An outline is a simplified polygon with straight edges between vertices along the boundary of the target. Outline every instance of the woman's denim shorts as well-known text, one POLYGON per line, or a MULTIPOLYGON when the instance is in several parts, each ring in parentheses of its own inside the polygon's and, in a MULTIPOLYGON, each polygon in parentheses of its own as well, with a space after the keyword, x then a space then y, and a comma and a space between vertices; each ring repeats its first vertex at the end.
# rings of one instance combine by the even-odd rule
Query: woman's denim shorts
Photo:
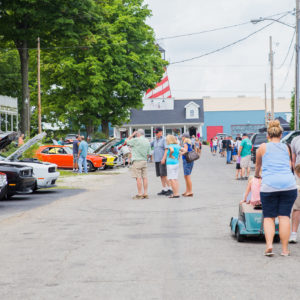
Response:
POLYGON ((273 192, 262 192, 260 193, 264 218, 275 218, 279 216, 286 216, 290 217, 291 211, 294 203, 297 197, 297 189, 292 190, 273 192))
POLYGON ((183 165, 184 175, 187 176, 187 175, 191 175, 194 163, 195 162, 192 162, 188 163, 184 158, 183 161, 183 165))

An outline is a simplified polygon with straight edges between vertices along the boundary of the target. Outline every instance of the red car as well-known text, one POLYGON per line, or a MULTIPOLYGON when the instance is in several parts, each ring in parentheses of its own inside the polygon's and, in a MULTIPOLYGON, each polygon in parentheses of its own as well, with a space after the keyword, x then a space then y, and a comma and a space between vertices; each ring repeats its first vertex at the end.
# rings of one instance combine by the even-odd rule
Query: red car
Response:
MULTIPOLYGON (((52 163, 57 164, 58 167, 62 168, 73 169, 73 152, 71 148, 67 146, 55 145, 45 145, 47 146, 42 146, 37 150, 36 155, 39 160, 52 163)), ((105 158, 92 154, 87 154, 87 162, 88 172, 93 171, 100 168, 104 168, 105 164, 105 158)))

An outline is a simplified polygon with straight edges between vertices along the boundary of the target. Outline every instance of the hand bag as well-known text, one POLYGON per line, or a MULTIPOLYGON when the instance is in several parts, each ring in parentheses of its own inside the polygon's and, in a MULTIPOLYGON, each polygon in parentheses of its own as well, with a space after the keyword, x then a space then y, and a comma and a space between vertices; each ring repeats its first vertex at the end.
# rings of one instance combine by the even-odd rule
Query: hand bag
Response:
POLYGON ((185 154, 186 160, 188 163, 192 162, 199 159, 200 157, 195 151, 191 151, 189 152, 188 152, 185 154))

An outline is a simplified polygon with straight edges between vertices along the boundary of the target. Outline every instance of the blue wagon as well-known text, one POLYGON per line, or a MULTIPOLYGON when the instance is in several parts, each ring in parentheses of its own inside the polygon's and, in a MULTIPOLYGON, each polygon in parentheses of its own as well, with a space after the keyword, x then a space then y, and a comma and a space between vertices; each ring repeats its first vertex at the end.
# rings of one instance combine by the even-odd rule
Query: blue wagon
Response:
MULTIPOLYGON (((245 203, 239 204, 239 214, 237 218, 233 217, 231 218, 230 225, 232 234, 235 236, 238 242, 242 242, 248 237, 264 237, 263 224, 263 216, 261 207, 253 207, 252 205, 245 203)), ((274 239, 275 243, 279 241, 279 228, 278 221, 276 218, 275 225, 276 230, 274 239)))

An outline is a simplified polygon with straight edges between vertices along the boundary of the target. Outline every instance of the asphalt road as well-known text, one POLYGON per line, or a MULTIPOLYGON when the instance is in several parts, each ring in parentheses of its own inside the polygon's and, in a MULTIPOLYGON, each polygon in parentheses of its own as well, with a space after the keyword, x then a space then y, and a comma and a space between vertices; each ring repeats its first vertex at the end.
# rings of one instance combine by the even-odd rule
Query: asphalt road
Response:
MULTIPOLYGON (((206 147, 201 160, 196 162, 192 177, 194 185, 195 198, 169 199, 155 194, 160 190, 159 180, 154 176, 154 165, 149 167, 150 189, 150 200, 131 200, 135 192, 135 183, 126 173, 110 177, 109 181, 105 181, 101 176, 88 184, 95 188, 24 212, 0 221, 0 299, 28 299, 32 300, 57 299, 146 300, 151 299, 174 300, 181 299, 299 299, 300 295, 299 277, 300 245, 291 245, 292 257, 280 257, 280 244, 275 244, 274 249, 277 255, 271 259, 263 256, 264 242, 256 239, 239 244, 230 234, 229 222, 232 216, 237 215, 239 202, 245 189, 246 182, 234 181, 234 165, 225 165, 224 159, 211 156, 206 147)), ((183 179, 181 171, 180 180, 183 193, 183 179)), ((87 176, 85 180, 93 180, 87 176)))
POLYGON ((31 194, 17 194, 13 196, 10 200, 4 201, 0 201, 0 221, 5 219, 9 217, 15 216, 19 214, 38 207, 49 204, 62 198, 71 197, 80 193, 84 190, 72 189, 43 189, 31 194))

